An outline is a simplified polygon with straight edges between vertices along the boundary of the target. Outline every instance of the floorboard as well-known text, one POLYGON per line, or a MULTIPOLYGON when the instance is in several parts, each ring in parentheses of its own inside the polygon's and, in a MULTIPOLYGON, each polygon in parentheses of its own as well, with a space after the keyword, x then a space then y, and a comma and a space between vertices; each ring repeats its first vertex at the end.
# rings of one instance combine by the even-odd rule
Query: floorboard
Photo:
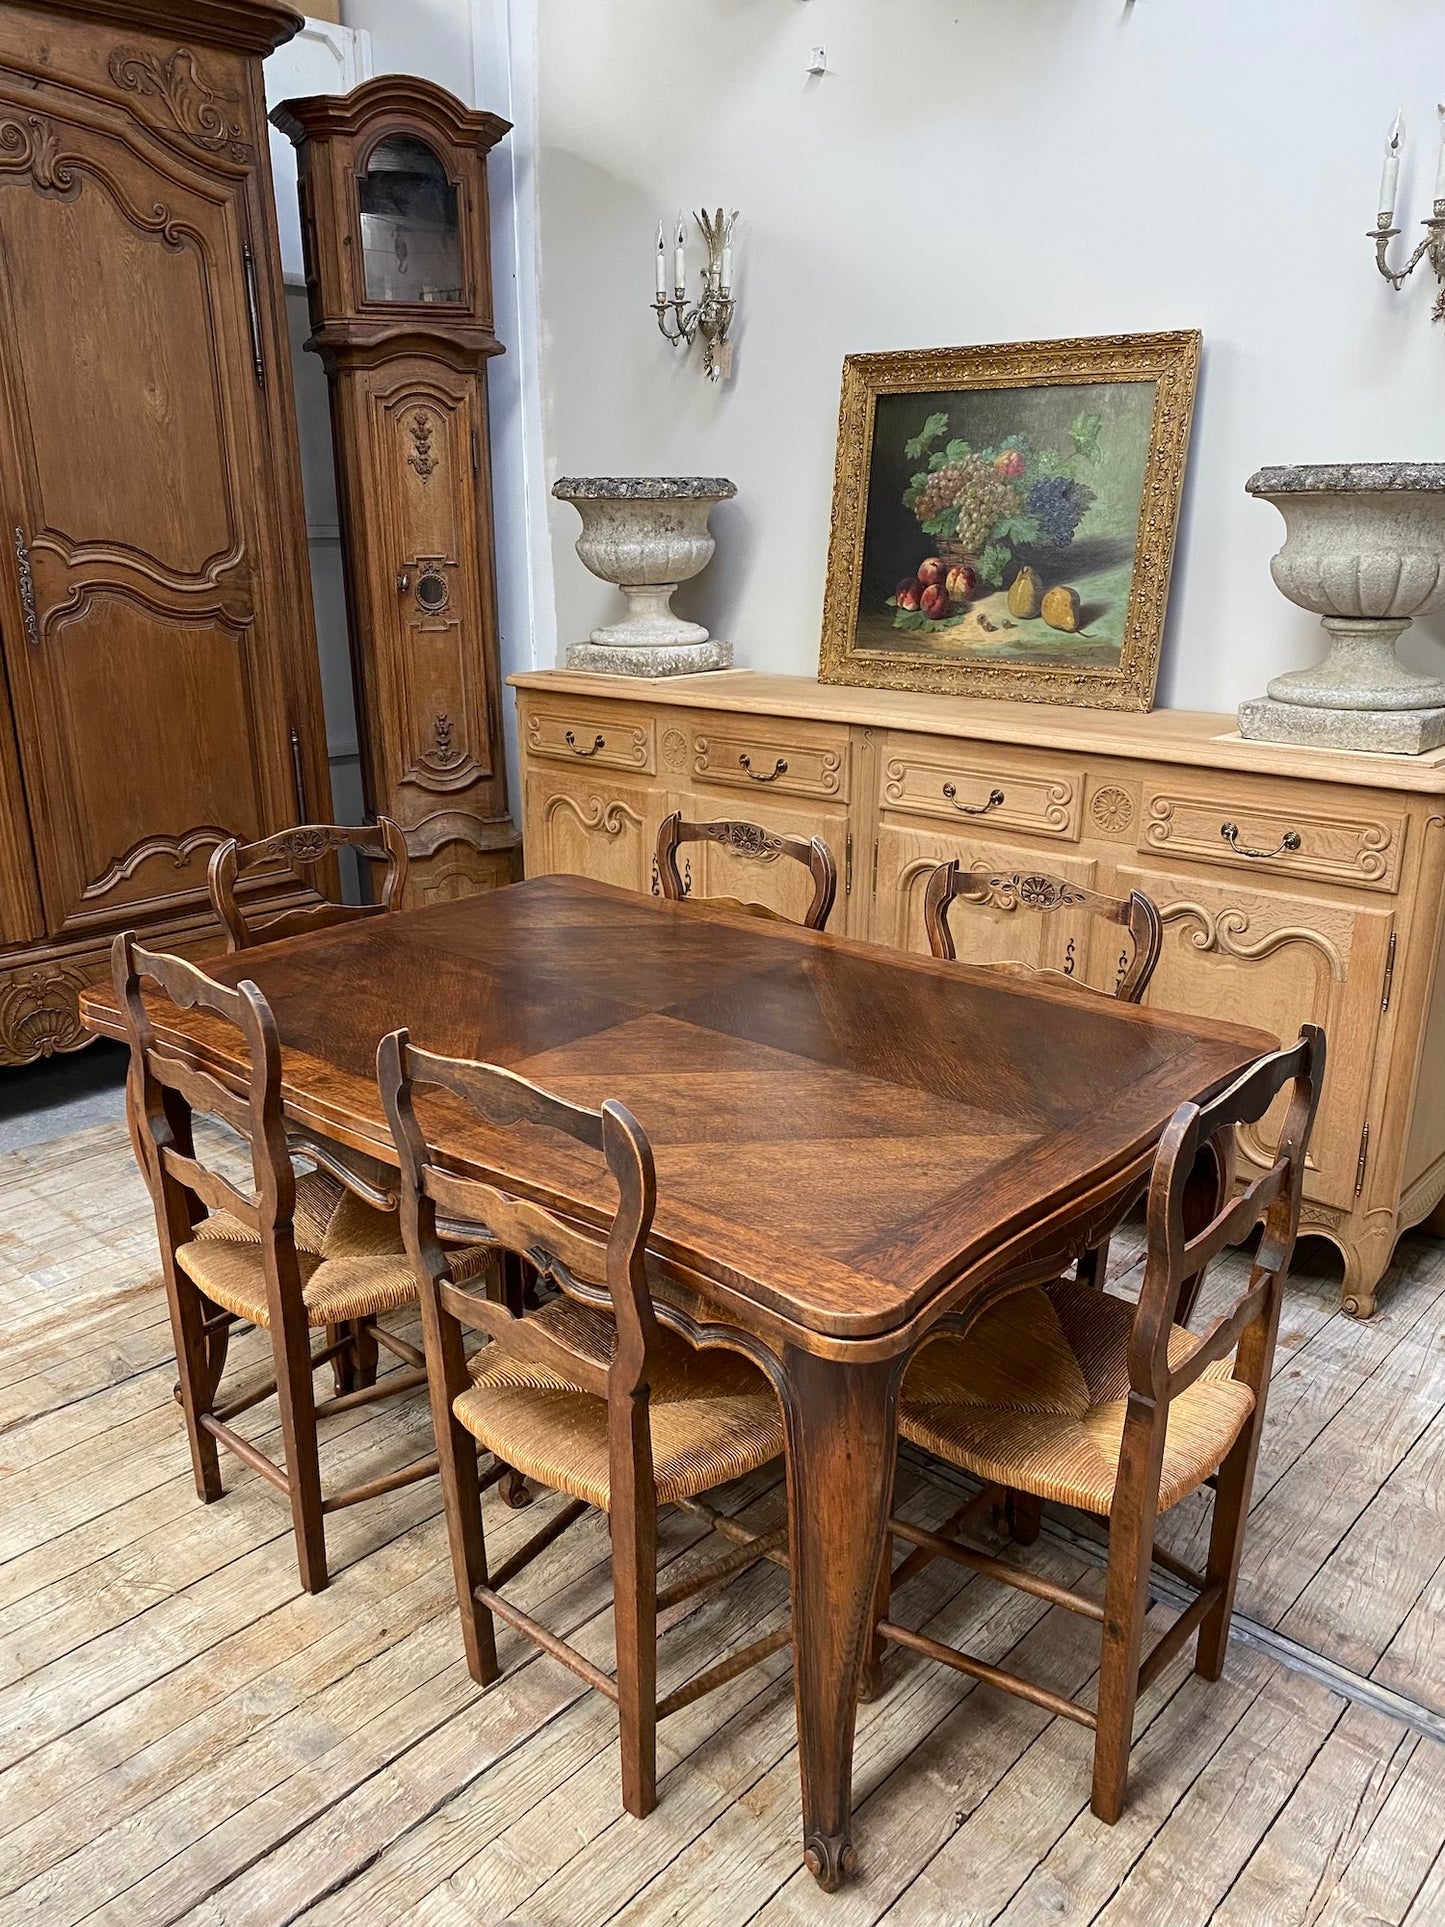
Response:
MULTIPOLYGON (((663 1725, 658 1812, 642 1825, 621 1813, 612 1709, 505 1630, 503 1679, 481 1694, 462 1665, 445 1535, 434 1485, 415 1486, 332 1518, 333 1586, 314 1599, 298 1592, 288 1516, 270 1487, 230 1459, 221 1502, 197 1503, 176 1404, 168 1314, 154 1272, 153 1225, 122 1126, 111 1117, 58 1139, 0 1150, 0 1926, 346 1927, 701 1923, 700 1927, 1110 1923, 1110 1927, 1439 1927, 1445 1920, 1445 1750, 1418 1722, 1445 1712, 1445 1246, 1420 1235, 1403 1241, 1377 1317, 1363 1326, 1340 1315, 1335 1261, 1304 1247, 1283 1322, 1239 1603, 1275 1643, 1232 1645, 1223 1681, 1205 1685, 1178 1656, 1141 1701, 1127 1813, 1108 1829, 1088 1812, 1089 1734, 905 1652, 890 1652, 882 1697, 860 1709, 855 1774, 861 1878, 828 1900, 799 1866, 797 1762, 786 1651, 663 1725), (1365 1700, 1369 1682, 1400 1695, 1398 1720, 1365 1700), (1303 1670, 1313 1658, 1348 1670, 1322 1678, 1303 1670)), ((1098 1665, 1092 1625, 939 1562, 896 1596, 896 1616, 1088 1700, 1098 1665)), ((587 1519, 514 1584, 516 1598, 606 1667, 612 1638, 605 1528, 587 1519)), ((781 1621, 785 1576, 765 1564, 668 1616, 660 1670, 671 1686, 781 1621)), ((324 1427, 324 1469, 337 1482, 405 1462, 430 1440, 425 1398, 340 1415, 324 1427)), ((1058 1581, 1099 1590, 1092 1522, 1060 1512, 1024 1560, 1058 1581)), ((728 1508, 767 1525, 783 1504, 775 1467, 729 1492, 728 1508)), ((519 1514, 487 1499, 488 1546, 500 1556, 534 1530, 548 1499, 519 1514)), ((941 1520, 957 1494, 905 1467, 899 1490, 912 1517, 941 1520)), ((1163 1523, 1162 1538, 1197 1558, 1208 1508, 1189 1501, 1163 1523)), ((1111 1287, 1138 1291, 1140 1230, 1127 1225, 1111 1251, 1111 1287)), ((662 1530, 664 1562, 700 1557, 702 1528, 673 1513, 662 1530)), ((232 1384, 267 1369, 264 1334, 232 1344, 232 1384)), ((1196 1324, 1227 1302, 1240 1277, 1226 1265, 1209 1280, 1196 1324)), ((242 1421, 250 1436, 274 1446, 274 1413, 263 1404, 242 1421)), ((1162 1594, 1149 1623, 1162 1632, 1173 1612, 1162 1594)))

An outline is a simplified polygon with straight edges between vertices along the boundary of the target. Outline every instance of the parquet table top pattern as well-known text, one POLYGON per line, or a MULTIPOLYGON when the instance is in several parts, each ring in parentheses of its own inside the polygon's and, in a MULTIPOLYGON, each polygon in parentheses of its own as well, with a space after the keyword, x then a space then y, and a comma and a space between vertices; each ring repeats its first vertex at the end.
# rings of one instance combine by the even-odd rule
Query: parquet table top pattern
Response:
MULTIPOLYGON (((221 981, 255 980, 273 1005, 285 1049, 288 1110, 343 1142, 390 1157, 373 1070, 377 1040, 402 1023, 423 1048, 500 1063, 582 1105, 618 1098, 643 1122, 657 1154, 659 1199, 654 1249, 811 1332, 854 1338, 903 1327, 948 1280, 987 1260, 1014 1231, 1100 1176, 1140 1164, 1180 1100, 1206 1095, 1276 1040, 1263 1033, 1143 1011, 737 915, 702 904, 668 904, 577 877, 546 877, 478 897, 217 958, 208 966, 221 981)), ((447 1123, 438 1102, 431 1130, 457 1163, 563 1207, 601 1204, 605 1179, 592 1159, 547 1133, 447 1123)), ((203 1016, 174 1014, 162 1031, 224 1067, 230 1040, 203 1016)), ((86 993, 86 1021, 114 1036, 119 1030, 108 988, 86 993)))

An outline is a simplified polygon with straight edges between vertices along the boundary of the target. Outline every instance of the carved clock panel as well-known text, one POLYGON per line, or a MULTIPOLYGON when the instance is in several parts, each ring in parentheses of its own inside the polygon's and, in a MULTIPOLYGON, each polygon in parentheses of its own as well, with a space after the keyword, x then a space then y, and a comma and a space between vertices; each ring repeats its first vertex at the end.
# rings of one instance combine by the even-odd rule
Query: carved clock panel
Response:
MULTIPOLYGON (((387 783, 445 795, 460 791, 492 775, 476 532, 477 528, 475 384, 474 379, 390 364, 367 380, 367 439, 375 470, 386 559, 395 565, 388 598, 381 603, 383 625, 391 631, 377 662, 378 679, 394 682, 389 710, 398 725, 387 783)), ((413 820, 425 806, 419 798, 404 813, 413 820)))

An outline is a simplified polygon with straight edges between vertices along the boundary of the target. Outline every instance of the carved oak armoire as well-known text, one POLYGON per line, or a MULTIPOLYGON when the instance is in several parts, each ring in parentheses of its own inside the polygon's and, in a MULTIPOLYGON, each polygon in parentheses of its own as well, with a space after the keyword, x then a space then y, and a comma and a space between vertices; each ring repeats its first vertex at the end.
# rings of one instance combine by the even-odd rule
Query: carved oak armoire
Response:
MULTIPOLYGON (((2 0, 0 18, 0 633, 0 1062, 17 1063, 88 1042, 74 1007, 81 984, 105 972, 112 934, 132 924, 169 947, 201 952, 222 947, 205 891, 208 856, 232 832, 251 839, 331 811, 261 72, 262 56, 299 30, 301 15, 273 0, 2 0)), ((298 877, 272 874, 257 895, 278 906, 313 898, 298 877)))
POLYGON ((352 647, 361 720, 363 779, 367 807, 401 824, 412 859, 406 898, 413 904, 466 895, 511 881, 520 840, 508 813, 499 691, 488 448, 486 364, 501 348, 493 331, 485 156, 510 126, 492 114, 471 111, 440 87, 413 77, 386 74, 346 94, 286 101, 271 116, 297 146, 302 226, 313 333, 307 345, 321 356, 329 377, 352 647))

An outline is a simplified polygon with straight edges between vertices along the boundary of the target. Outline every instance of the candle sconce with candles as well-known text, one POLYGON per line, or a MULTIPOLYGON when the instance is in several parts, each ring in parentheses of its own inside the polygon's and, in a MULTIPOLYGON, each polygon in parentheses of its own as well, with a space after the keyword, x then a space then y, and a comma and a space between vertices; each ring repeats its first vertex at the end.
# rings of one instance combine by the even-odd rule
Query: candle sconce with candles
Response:
POLYGON ((1427 232, 1401 269, 1391 268, 1388 258, 1389 244, 1402 230, 1392 225, 1404 132, 1403 112, 1397 112, 1388 135, 1379 196, 1380 209, 1376 225, 1368 234, 1375 244, 1377 268, 1397 292, 1421 261, 1426 259, 1441 285, 1433 311, 1434 320, 1445 320, 1445 102, 1436 109, 1441 124, 1441 151, 1434 191, 1433 215, 1422 222, 1427 232))
POLYGON ((656 293, 652 304, 660 332, 674 346, 689 347, 699 335, 704 343, 704 371, 710 381, 722 381, 731 377, 733 348, 729 336, 736 309, 732 291, 733 235, 738 211, 725 214, 721 207, 710 215, 704 209, 694 216, 707 248, 708 260, 702 272, 702 290, 696 305, 687 305, 686 232, 680 215, 675 234, 672 295, 667 294, 666 236, 659 222, 656 253, 656 293))

